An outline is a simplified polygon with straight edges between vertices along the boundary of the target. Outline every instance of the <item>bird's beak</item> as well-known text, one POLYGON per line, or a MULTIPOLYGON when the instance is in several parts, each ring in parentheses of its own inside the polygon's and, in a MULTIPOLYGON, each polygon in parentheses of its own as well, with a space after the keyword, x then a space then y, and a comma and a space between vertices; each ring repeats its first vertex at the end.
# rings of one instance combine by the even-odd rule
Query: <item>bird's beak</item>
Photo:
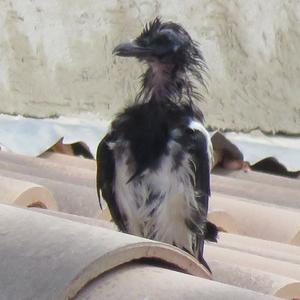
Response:
POLYGON ((131 57, 142 58, 151 55, 151 49, 139 46, 134 42, 129 42, 127 43, 123 43, 119 45, 113 50, 113 54, 119 56, 127 57, 131 57))

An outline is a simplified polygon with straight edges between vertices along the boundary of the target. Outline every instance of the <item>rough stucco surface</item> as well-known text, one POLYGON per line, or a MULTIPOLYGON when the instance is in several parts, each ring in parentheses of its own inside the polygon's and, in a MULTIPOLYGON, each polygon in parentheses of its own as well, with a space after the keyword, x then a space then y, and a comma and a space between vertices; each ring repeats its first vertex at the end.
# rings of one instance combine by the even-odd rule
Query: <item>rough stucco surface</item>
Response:
POLYGON ((0 111, 9 114, 19 113, 32 116, 43 117, 55 115, 71 115, 89 112, 97 113, 97 116, 108 119, 133 98, 136 92, 139 75, 143 69, 133 60, 114 58, 111 54, 112 48, 119 42, 135 37, 140 31, 143 24, 158 15, 162 16, 164 20, 179 22, 189 31, 193 38, 199 41, 209 67, 208 92, 204 92, 206 100, 200 104, 205 113, 207 124, 215 128, 251 130, 258 127, 267 132, 282 131, 292 133, 300 133, 300 1, 296 0, 238 0, 190 0, 184 1, 174 0, 164 1, 70 0, 35 1, 23 0, 0 0, 0 111))

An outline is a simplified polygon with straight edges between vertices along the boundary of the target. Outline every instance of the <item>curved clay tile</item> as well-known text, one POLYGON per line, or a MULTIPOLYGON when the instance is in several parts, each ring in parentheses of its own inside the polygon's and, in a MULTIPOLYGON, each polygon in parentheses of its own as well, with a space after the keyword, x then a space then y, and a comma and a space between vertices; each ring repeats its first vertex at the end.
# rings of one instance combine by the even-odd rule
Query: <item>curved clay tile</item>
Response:
POLYGON ((0 151, 0 169, 7 170, 24 174, 30 174, 39 177, 47 178, 69 183, 81 185, 89 187, 95 188, 96 184, 96 172, 92 170, 80 168, 61 163, 56 163, 52 161, 45 159, 35 157, 31 157, 0 151))
POLYGON ((300 246, 300 228, 297 233, 291 238, 289 242, 290 244, 300 246))
POLYGON ((262 202, 299 209, 300 209, 300 200, 299 189, 292 188, 281 186, 275 183, 271 184, 264 183, 263 181, 259 182, 254 182, 242 179, 223 176, 217 175, 211 175, 211 181, 212 191, 239 197, 247 198, 262 202))
MULTIPOLYGON (((68 213, 80 215, 88 217, 94 217, 108 219, 107 210, 105 210, 104 216, 100 208, 95 187, 93 188, 88 187, 76 184, 69 183, 58 180, 40 177, 32 176, 32 175, 15 172, 8 170, 0 169, 0 175, 20 180, 24 180, 37 183, 44 186, 51 191, 57 201, 58 206, 60 211, 68 213)), ((103 201, 102 207, 106 208, 106 205, 103 201)), ((30 171, 27 170, 29 174, 30 171)))
POLYGON ((91 218, 73 214, 70 214, 58 211, 48 210, 43 209, 39 208, 31 208, 36 212, 37 212, 52 216, 77 222, 93 226, 96 226, 106 228, 112 230, 118 231, 117 227, 114 223, 109 220, 102 219, 98 218, 91 218))
POLYGON ((252 268, 290 278, 300 281, 300 265, 295 263, 288 262, 275 259, 252 254, 240 251, 217 246, 218 245, 207 244, 205 248, 204 256, 209 265, 211 261, 219 261, 230 264, 234 265, 235 264, 244 267, 248 268, 252 268))
POLYGON ((11 206, 0 205, 0 234, 1 238, 0 257, 1 278, 0 283, 1 296, 5 299, 29 299, 33 300, 52 299, 58 300, 72 298, 91 280, 108 271, 130 261, 144 259, 159 262, 166 267, 176 268, 193 275, 206 278, 210 278, 209 272, 192 257, 179 249, 166 244, 156 242, 98 227, 83 224, 35 212, 28 209, 24 209, 11 206))
POLYGON ((263 271, 248 267, 245 267, 235 264, 224 263, 223 261, 211 260, 210 265, 213 275, 214 280, 227 284, 251 290, 265 294, 276 296, 280 295, 281 298, 288 299, 294 299, 300 297, 300 281, 290 278, 281 276, 268 272, 263 271))
POLYGON ((294 283, 286 284, 279 288, 275 295, 277 297, 285 299, 298 300, 300 299, 300 285, 297 281, 297 283, 294 283))
POLYGON ((300 187, 300 181, 290 178, 255 171, 245 172, 241 170, 230 170, 222 168, 218 168, 214 170, 214 174, 218 175, 227 176, 233 178, 245 180, 258 183, 262 183, 272 185, 293 189, 299 189, 300 187))
POLYGON ((13 179, 8 177, 0 176, 0 203, 8 204, 12 204, 25 207, 39 207, 57 210, 58 208, 57 204, 54 198, 48 189, 40 185, 30 182, 13 179))
POLYGON ((289 243, 300 230, 300 211, 272 205, 265 203, 261 203, 244 198, 230 196, 223 194, 214 193, 210 201, 210 206, 212 210, 225 210, 228 214, 232 216, 235 223, 238 227, 239 233, 245 235, 267 240, 271 240, 284 243, 289 243))
POLYGON ((89 170, 96 171, 96 164, 95 160, 91 159, 87 159, 76 156, 63 154, 54 152, 46 152, 40 156, 38 157, 46 159, 58 164, 62 164, 79 168, 87 169, 89 170))
POLYGON ((240 235, 225 233, 220 232, 218 238, 218 246, 231 249, 245 252, 262 256, 284 261, 300 264, 300 251, 299 247, 293 245, 281 243, 244 236, 240 235))
MULTIPOLYGON (((262 293, 277 296, 286 299, 294 299, 300 296, 300 282, 296 280, 271 273, 261 271, 251 268, 246 268, 238 265, 225 263, 220 261, 211 260, 210 265, 213 275, 214 280, 227 284, 251 290, 262 293)), ((264 254, 268 255, 281 254, 278 259, 283 260, 287 258, 297 258, 296 263, 300 263, 300 256, 290 255, 299 253, 299 248, 293 246, 235 235, 224 233, 219 233, 218 246, 239 247, 243 247, 243 251, 247 252, 255 249, 261 257, 264 254), (268 248, 261 251, 260 244, 268 248), (287 252, 277 252, 274 249, 287 252)), ((116 230, 110 222, 94 219, 41 209, 37 208, 36 211, 77 222, 116 230)), ((102 277, 92 284, 86 286, 80 293, 76 299, 88 299, 92 300, 93 298, 102 297, 101 287, 103 286, 102 277)), ((146 283, 142 285, 144 290, 146 283)), ((143 273, 144 275, 145 268, 143 268, 143 273)), ((159 272, 158 268, 155 273, 159 272)), ((188 290, 186 286, 185 291, 188 290)), ((178 293, 175 294, 179 297, 178 293)), ((147 280, 143 277, 145 281, 147 280)))
POLYGON ((239 232, 237 224, 235 224, 234 219, 233 217, 224 210, 212 210, 208 212, 208 220, 213 223, 217 226, 220 232, 228 232, 236 234, 240 233, 239 232))
POLYGON ((115 299, 130 300, 171 300, 233 300, 237 299, 248 300, 273 300, 278 299, 271 296, 264 295, 248 290, 235 287, 173 271, 149 265, 134 263, 136 264, 127 264, 111 271, 99 277, 83 289, 74 300, 97 300, 102 299, 111 300, 115 299))

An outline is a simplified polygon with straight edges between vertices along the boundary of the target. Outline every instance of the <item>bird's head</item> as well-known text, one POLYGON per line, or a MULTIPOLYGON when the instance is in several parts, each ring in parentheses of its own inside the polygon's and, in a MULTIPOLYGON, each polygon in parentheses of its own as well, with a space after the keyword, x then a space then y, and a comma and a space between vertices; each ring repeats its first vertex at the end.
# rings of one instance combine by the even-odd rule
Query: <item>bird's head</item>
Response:
POLYGON ((141 34, 131 42, 123 43, 117 46, 113 51, 114 55, 126 57, 134 57, 143 62, 147 63, 149 67, 142 77, 142 85, 140 93, 136 96, 136 101, 146 101, 151 100, 160 101, 169 100, 176 103, 188 103, 191 107, 193 104, 193 99, 197 100, 201 98, 201 94, 195 91, 193 82, 197 81, 205 86, 202 74, 206 71, 206 65, 198 45, 181 25, 171 22, 162 22, 158 17, 155 20, 146 25, 141 34))
POLYGON ((140 35, 136 39, 131 42, 123 43, 117 46, 112 52, 116 55, 126 57, 134 57, 142 61, 149 63, 156 63, 168 65, 175 65, 183 68, 193 64, 197 64, 204 61, 201 53, 197 47, 197 45, 183 27, 173 22, 162 23, 158 17, 154 21, 147 24, 140 35))

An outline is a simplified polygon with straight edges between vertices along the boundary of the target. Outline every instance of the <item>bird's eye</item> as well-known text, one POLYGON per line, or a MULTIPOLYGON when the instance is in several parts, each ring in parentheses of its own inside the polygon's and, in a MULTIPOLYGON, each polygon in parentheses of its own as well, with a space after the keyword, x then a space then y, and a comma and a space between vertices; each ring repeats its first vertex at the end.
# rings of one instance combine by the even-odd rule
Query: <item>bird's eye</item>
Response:
POLYGON ((142 47, 146 47, 149 46, 150 42, 150 41, 149 37, 145 37, 141 38, 138 38, 136 41, 138 45, 142 47))

